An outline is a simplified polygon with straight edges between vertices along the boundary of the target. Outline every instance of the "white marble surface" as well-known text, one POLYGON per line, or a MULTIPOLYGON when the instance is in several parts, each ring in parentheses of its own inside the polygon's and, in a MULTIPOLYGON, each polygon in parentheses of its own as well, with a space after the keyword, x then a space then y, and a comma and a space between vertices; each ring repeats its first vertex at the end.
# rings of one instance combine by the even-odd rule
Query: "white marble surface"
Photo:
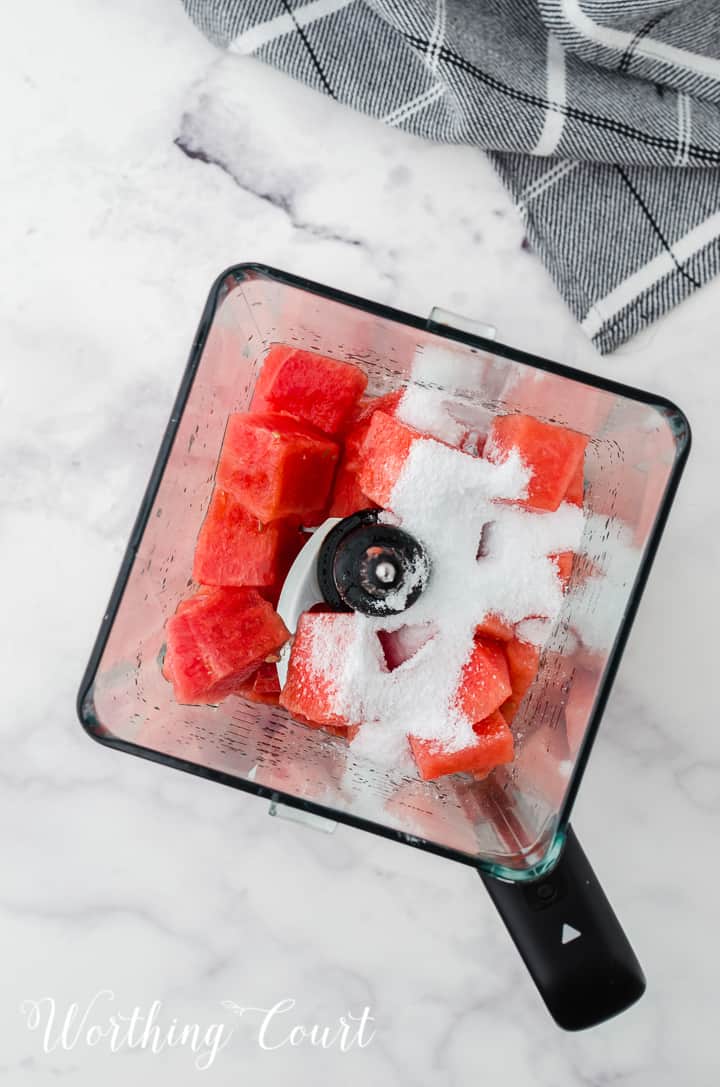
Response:
POLYGON ((0 82, 3 256, 0 278, 0 552, 3 567, 0 801, 0 1078, 9 1084, 191 1084, 204 1075, 214 1083, 392 1085, 499 1083, 520 1087, 712 1085, 718 1078, 719 973, 720 702, 717 683, 718 531, 720 281, 710 286, 608 360, 599 359, 574 324, 537 259, 522 248, 523 226, 480 152, 427 146, 348 114, 250 61, 219 56, 188 23, 178 1, 39 0, 4 12, 0 82), (647 970, 649 991, 636 1009, 592 1032, 570 1037, 554 1029, 472 870, 343 827, 329 837, 267 816, 264 802, 93 746, 75 723, 74 696, 161 435, 208 285, 224 265, 258 259, 422 314, 433 304, 495 320, 506 341, 662 392, 680 402, 694 426, 695 447, 577 805, 576 826, 647 970), (377 1033, 370 1046, 345 1053, 302 1046, 265 1052, 243 1021, 208 1072, 198 1072, 188 1050, 108 1052, 106 1045, 45 1052, 18 1012, 22 1000, 53 995, 60 1011, 106 988, 116 991, 115 1012, 163 1001, 161 1023, 232 1021, 219 1002, 263 1005, 294 996, 294 1022, 328 1022, 370 1004, 377 1033), (228 169, 187 158, 173 141, 198 138, 228 169))

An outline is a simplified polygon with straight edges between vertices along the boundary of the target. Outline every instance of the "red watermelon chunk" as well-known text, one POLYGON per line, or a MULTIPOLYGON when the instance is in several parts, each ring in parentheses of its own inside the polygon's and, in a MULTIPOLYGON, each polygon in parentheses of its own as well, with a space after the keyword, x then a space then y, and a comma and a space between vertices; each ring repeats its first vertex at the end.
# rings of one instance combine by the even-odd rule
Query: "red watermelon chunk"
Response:
POLYGON ((514 751, 512 734, 503 716, 496 711, 472 727, 477 739, 473 744, 456 751, 447 751, 438 741, 409 737, 410 747, 420 775, 423 780, 433 780, 444 775, 462 772, 483 776, 499 765, 512 761, 514 751))
POLYGON ((575 554, 573 551, 565 551, 560 553, 556 553, 549 556, 555 565, 557 569, 559 579, 563 585, 563 589, 566 590, 569 584, 572 573, 575 554))
POLYGON ((584 457, 579 463, 574 475, 571 480, 565 495, 565 501, 582 508, 584 503, 584 457))
POLYGON ((252 405, 254 411, 285 412, 314 426, 327 434, 336 435, 344 428, 367 385, 367 376, 358 366, 326 357, 320 354, 283 345, 276 345, 268 352, 256 385, 252 405))
POLYGON ((207 597, 211 595, 214 591, 214 587, 201 587, 194 595, 183 600, 178 604, 175 614, 177 616, 202 608, 207 597))
POLYGON ((506 644, 505 649, 512 692, 510 696, 500 707, 503 715, 508 723, 512 721, 529 688, 537 675, 540 653, 539 647, 515 638, 506 644))
POLYGON ((273 586, 284 577, 292 560, 305 541, 295 521, 279 520, 264 524, 251 514, 231 495, 216 487, 197 541, 193 569, 193 579, 202 585, 251 586, 273 586))
POLYGON ((341 462, 341 466, 355 472, 359 470, 363 461, 362 448, 374 414, 380 410, 392 416, 402 394, 402 389, 395 392, 378 397, 363 397, 358 404, 342 437, 343 451, 341 462))
MULTIPOLYGON (((326 520, 329 515, 328 506, 323 506, 325 507, 305 513, 299 519, 303 528, 314 528, 318 527, 326 520)), ((307 542, 307 537, 302 542, 307 542)))
POLYGON ((366 399, 360 402, 354 414, 353 419, 344 437, 343 455, 335 479, 333 494, 329 511, 330 516, 345 517, 360 510, 376 507, 376 503, 364 492, 358 480, 358 474, 363 462, 362 449, 373 415, 379 410, 391 415, 402 396, 402 389, 384 396, 366 399))
POLYGON ((362 464, 362 457, 361 450, 370 425, 370 417, 365 421, 353 424, 344 437, 344 442, 342 463, 347 469, 357 472, 362 464))
POLYGON ((193 602, 185 602, 167 624, 164 672, 173 685, 177 701, 184 704, 198 702, 214 702, 239 689, 248 678, 268 657, 277 653, 289 636, 286 627, 271 605, 255 589, 222 587, 198 593, 193 602))
POLYGON ((326 670, 314 659, 313 642, 317 632, 321 634, 331 633, 334 641, 338 645, 351 636, 354 616, 335 613, 305 612, 300 617, 292 645, 286 681, 280 695, 280 704, 299 720, 313 727, 331 726, 346 729, 354 722, 349 722, 337 708, 337 693, 332 674, 332 665, 329 661, 326 670))
POLYGON ((474 642, 470 656, 462 671, 460 684, 456 694, 455 703, 467 719, 472 722, 482 721, 496 710, 512 693, 506 657, 502 647, 490 639, 479 637, 474 642))
POLYGON ((518 503, 528 508, 555 511, 563 500, 577 473, 578 465, 582 463, 588 440, 586 436, 558 425, 546 423, 527 415, 505 415, 494 418, 484 456, 495 461, 503 460, 514 449, 532 473, 528 486, 528 497, 518 503))
POLYGON ((329 496, 339 452, 337 444, 318 432, 284 415, 236 413, 229 418, 216 476, 218 486, 230 494, 252 514, 264 523, 288 516, 310 514, 323 508, 329 496))
POLYGON ((346 447, 348 451, 354 440, 359 439, 354 452, 358 452, 363 439, 373 415, 377 410, 393 416, 402 398, 404 390, 402 388, 376 397, 363 397, 358 404, 351 420, 345 436, 346 447))
POLYGON ((493 613, 488 613, 480 624, 476 627, 476 636, 482 636, 504 642, 509 642, 514 636, 514 630, 512 625, 504 621, 497 615, 493 613))
POLYGON ((280 686, 276 663, 266 663, 260 665, 257 671, 238 689, 236 693, 247 699, 262 704, 279 705, 280 686))
POLYGON ((362 490, 374 502, 383 507, 388 507, 393 489, 400 475, 413 442, 423 435, 382 411, 376 411, 373 415, 361 449, 362 464, 358 473, 358 482, 362 490))
POLYGON ((343 462, 340 466, 336 475, 331 501, 328 513, 330 517, 336 517, 343 518, 361 510, 373 508, 377 505, 366 495, 359 485, 356 471, 350 468, 343 462))
MULTIPOLYGON (((341 726, 333 725, 322 725, 323 731, 350 742, 353 740, 360 730, 360 725, 341 726)), ((312 722, 307 722, 312 728, 312 722)))

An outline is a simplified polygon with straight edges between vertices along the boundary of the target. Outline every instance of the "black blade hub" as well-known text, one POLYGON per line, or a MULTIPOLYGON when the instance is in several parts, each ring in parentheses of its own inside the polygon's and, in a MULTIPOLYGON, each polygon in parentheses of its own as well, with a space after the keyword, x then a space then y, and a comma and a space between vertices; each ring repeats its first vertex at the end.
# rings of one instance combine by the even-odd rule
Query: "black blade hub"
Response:
POLYGON ((427 584, 430 572, 430 563, 425 549, 413 536, 396 526, 378 521, 379 510, 364 510, 343 519, 330 532, 324 541, 318 557, 317 572, 319 585, 325 601, 336 611, 354 611, 373 616, 379 616, 399 613, 410 607, 418 598, 427 584))

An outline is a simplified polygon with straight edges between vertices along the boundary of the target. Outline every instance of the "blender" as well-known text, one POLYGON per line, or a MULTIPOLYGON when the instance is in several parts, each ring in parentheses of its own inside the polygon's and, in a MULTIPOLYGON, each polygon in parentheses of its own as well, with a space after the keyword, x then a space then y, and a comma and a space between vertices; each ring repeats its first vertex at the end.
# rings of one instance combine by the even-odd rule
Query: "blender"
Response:
MULTIPOLYGON (((637 959, 569 823, 572 806, 690 446, 690 430, 683 412, 663 398, 497 344, 491 327, 438 310, 423 319, 254 263, 223 271, 211 289, 168 426, 78 696, 78 716, 90 736, 109 746, 255 794, 270 802, 270 811, 326 828, 344 823, 476 868, 557 1024, 571 1030, 590 1027, 629 1007, 644 991, 645 981, 637 959), (403 768, 379 767, 337 737, 308 728, 282 708, 232 697, 214 705, 180 705, 162 674, 165 624, 192 587, 193 550, 210 499, 227 417, 248 409, 264 357, 278 342, 354 363, 366 373, 371 397, 416 385, 446 395, 476 414, 522 413, 587 434, 582 540, 562 608, 545 639, 537 675, 513 720, 516 758, 480 781, 462 773, 427 782, 403 768)), ((338 608, 359 607, 351 563, 345 564, 343 585, 332 574, 351 540, 379 539, 376 517, 327 522, 313 533, 290 569, 277 606, 290 630, 300 613, 321 599, 338 608)), ((375 569, 376 588, 391 575, 393 547, 414 545, 379 532, 385 558, 375 569)))

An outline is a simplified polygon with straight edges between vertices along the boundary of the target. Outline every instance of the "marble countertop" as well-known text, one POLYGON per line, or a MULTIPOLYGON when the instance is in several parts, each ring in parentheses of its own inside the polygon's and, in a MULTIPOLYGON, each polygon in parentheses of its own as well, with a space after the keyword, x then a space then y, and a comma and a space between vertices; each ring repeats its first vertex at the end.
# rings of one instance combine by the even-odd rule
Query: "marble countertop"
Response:
POLYGON ((77 0, 61 5, 44 0, 6 12, 1 50, 3 263, 0 296, 0 551, 3 567, 0 804, 0 1077, 9 1084, 190 1084, 207 1075, 215 1084, 373 1084, 403 1087, 499 1082, 517 1087, 708 1086, 718 1081, 718 842, 720 834, 720 700, 717 687, 718 513, 720 282, 710 285, 608 359, 600 358, 578 329, 537 258, 523 246, 523 224, 480 151, 430 146, 351 114, 248 59, 219 55, 188 22, 178 0, 77 0), (254 259, 421 314, 436 305, 495 322, 504 341, 665 394, 683 406, 694 428, 694 448, 572 820, 649 976, 647 994, 631 1012, 586 1034, 566 1035, 554 1028, 473 870, 341 826, 331 837, 269 816, 263 801, 94 746, 76 723, 73 698, 128 536, 210 282, 224 266, 254 259), (157 1002, 160 1025, 227 1022, 236 1032, 204 1072, 186 1044, 154 1053, 87 1037, 88 1027, 157 1002), (240 1019, 220 1003, 267 1007, 286 997, 296 1001, 285 1022, 336 1025, 340 1016, 370 1006, 376 1036, 363 1048, 293 1046, 263 1050, 251 1013, 240 1019), (74 1001, 86 1035, 43 1044, 43 1008, 24 1004, 47 996, 61 1019, 74 1001))

